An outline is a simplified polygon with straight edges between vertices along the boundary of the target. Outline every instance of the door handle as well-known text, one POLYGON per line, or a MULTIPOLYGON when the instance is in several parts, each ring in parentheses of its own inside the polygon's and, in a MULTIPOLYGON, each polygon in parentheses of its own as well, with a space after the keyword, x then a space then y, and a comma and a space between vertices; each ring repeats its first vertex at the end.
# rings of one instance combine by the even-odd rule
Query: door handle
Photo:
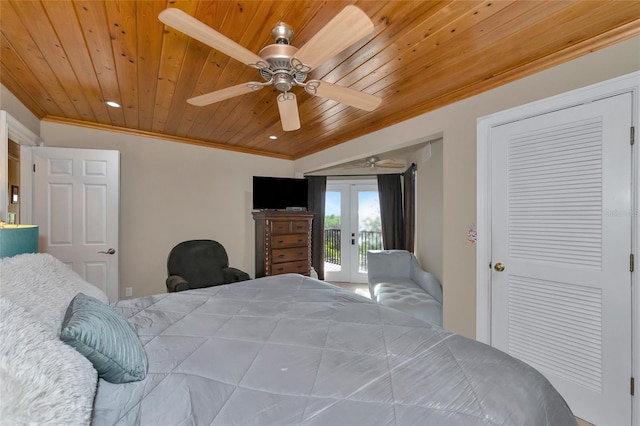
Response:
POLYGON ((505 265, 503 263, 499 262, 494 265, 494 267, 495 271, 500 272, 504 271, 505 267, 505 265))
POLYGON ((100 251, 97 253, 107 254, 112 255, 116 253, 115 249, 111 248, 110 248, 106 251, 100 251))

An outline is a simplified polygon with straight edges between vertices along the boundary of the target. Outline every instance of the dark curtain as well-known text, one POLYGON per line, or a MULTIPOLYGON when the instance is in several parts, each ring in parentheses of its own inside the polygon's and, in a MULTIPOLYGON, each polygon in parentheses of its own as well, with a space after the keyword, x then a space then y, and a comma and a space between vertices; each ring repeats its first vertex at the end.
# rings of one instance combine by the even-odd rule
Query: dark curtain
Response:
POLYGON ((307 176, 308 184, 308 210, 314 213, 314 218, 312 223, 311 244, 312 265, 316 271, 320 280, 324 280, 324 226, 325 206, 326 176, 307 176))
POLYGON ((385 250, 400 249, 404 249, 403 199, 400 174, 383 174, 377 176, 380 204, 383 246, 385 250))
POLYGON ((404 249, 413 253, 414 249, 415 223, 415 183, 416 165, 412 164, 404 173, 404 229, 405 227, 404 236, 404 249))

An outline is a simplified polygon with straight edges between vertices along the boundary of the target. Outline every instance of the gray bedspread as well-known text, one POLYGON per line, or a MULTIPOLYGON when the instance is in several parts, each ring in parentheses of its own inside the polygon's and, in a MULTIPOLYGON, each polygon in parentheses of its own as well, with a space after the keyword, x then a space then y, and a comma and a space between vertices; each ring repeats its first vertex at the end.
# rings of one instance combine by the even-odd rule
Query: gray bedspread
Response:
POLYGON ((527 365, 495 349, 420 321, 391 308, 376 305, 365 298, 320 281, 292 274, 264 278, 210 288, 158 295, 118 302, 114 307, 126 316, 139 334, 149 359, 149 373, 144 381, 125 384, 113 384, 100 380, 94 404, 93 423, 97 425, 299 425, 572 425, 576 422, 565 402, 544 377, 527 365))

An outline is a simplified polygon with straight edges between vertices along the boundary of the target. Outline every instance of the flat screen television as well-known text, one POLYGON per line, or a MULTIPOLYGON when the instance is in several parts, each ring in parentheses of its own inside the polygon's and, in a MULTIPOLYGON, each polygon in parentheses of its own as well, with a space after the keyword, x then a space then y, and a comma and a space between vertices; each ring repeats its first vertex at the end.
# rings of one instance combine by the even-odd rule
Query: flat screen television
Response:
POLYGON ((306 179, 253 176, 253 210, 307 210, 308 181, 306 179))

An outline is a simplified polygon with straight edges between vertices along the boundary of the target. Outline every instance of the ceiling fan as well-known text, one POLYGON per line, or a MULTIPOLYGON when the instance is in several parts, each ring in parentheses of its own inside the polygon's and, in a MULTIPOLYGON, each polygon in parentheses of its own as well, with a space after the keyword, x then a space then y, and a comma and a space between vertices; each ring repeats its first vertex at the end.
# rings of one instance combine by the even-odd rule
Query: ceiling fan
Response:
POLYGON ((373 23, 363 11, 356 6, 348 5, 333 18, 305 44, 299 49, 289 44, 293 36, 293 30, 283 22, 278 23, 270 32, 276 43, 264 47, 257 55, 179 9, 169 8, 159 13, 159 21, 251 67, 258 69, 263 82, 248 82, 191 98, 186 101, 195 106, 203 106, 241 95, 272 85, 281 92, 277 97, 277 102, 283 130, 288 131, 300 129, 300 121, 296 96, 291 90, 295 86, 303 87, 307 93, 371 112, 378 107, 381 101, 380 97, 360 92, 356 90, 319 80, 305 81, 309 73, 330 58, 334 56, 372 32, 374 28, 373 23))
POLYGON ((375 168, 379 167, 388 168, 404 168, 406 165, 403 163, 397 162, 393 160, 387 159, 382 160, 377 156, 373 156, 366 158, 365 162, 348 167, 350 168, 375 168))

